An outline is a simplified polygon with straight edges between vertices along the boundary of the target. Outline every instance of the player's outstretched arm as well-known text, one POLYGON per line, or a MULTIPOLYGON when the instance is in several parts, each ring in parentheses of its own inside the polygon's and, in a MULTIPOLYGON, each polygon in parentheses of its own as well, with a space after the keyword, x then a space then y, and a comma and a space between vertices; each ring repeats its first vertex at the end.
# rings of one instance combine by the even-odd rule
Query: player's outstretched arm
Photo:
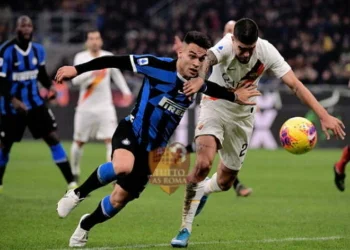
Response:
POLYGON ((245 84, 247 85, 242 85, 236 89, 223 87, 213 82, 199 78, 201 80, 195 79, 191 80, 185 83, 183 91, 188 96, 190 96, 197 92, 202 92, 205 94, 216 98, 223 99, 242 105, 256 105, 255 102, 250 101, 250 97, 259 96, 262 94, 257 90, 257 85, 245 84))
POLYGON ((330 136, 327 130, 331 130, 336 137, 339 138, 344 139, 345 135, 344 129, 345 127, 343 123, 338 119, 330 115, 322 106, 317 100, 314 96, 303 84, 295 75, 293 71, 290 70, 281 78, 286 85, 292 90, 301 101, 309 106, 318 116, 320 120, 323 132, 326 134, 327 139, 330 139, 330 136))
POLYGON ((71 79, 80 74, 90 71, 94 70, 98 70, 106 68, 117 68, 127 70, 133 70, 129 55, 125 56, 105 56, 94 59, 86 63, 81 64, 74 66, 63 66, 58 70, 56 75, 55 80, 59 83, 66 79, 71 79))

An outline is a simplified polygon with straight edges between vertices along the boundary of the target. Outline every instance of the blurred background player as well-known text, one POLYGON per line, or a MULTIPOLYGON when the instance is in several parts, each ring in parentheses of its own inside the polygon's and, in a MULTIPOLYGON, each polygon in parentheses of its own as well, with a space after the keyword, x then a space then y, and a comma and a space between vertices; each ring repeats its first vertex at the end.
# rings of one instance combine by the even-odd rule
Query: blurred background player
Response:
MULTIPOLYGON (((238 105, 221 100, 205 96, 201 101, 201 108, 195 135, 197 151, 195 168, 189 174, 182 214, 182 222, 180 231, 171 241, 172 247, 186 247, 191 233, 194 217, 201 212, 210 194, 229 190, 242 166, 246 156, 254 126, 255 110, 255 105, 248 106, 238 105), (219 151, 220 163, 218 168, 211 178, 206 178, 210 171, 212 163, 217 151, 219 151)), ((284 59, 275 47, 267 41, 258 37, 258 26, 252 19, 244 18, 235 23, 234 33, 225 35, 216 45, 208 50, 206 62, 214 68, 209 80, 223 86, 236 88, 242 85, 253 84, 257 86, 264 72, 268 70, 272 71, 276 77, 281 79, 296 95, 299 99, 313 110, 317 115, 320 121, 322 129, 326 135, 327 139, 331 139, 327 130, 331 130, 337 138, 345 139, 344 124, 338 119, 330 115, 296 76, 290 66, 284 59)), ((196 92, 202 86, 204 79, 198 78, 188 81, 192 83, 184 87, 184 93, 191 95, 196 92)))
MULTIPOLYGON (((237 196, 247 197, 248 196, 253 192, 253 188, 245 187, 240 181, 237 177, 233 183, 233 189, 236 193, 237 196)), ((235 25, 235 21, 231 20, 225 24, 224 29, 223 36, 224 36, 229 33, 233 34, 234 27, 235 25)), ((181 39, 177 36, 175 36, 174 39, 173 50, 176 52, 180 49, 182 44, 181 39)), ((195 143, 191 143, 186 146, 187 152, 191 153, 195 152, 195 143)))
POLYGON ((68 159, 64 149, 60 142, 56 132, 57 126, 53 112, 45 106, 45 101, 39 94, 38 81, 54 95, 54 90, 50 79, 46 71, 45 64, 45 51, 42 45, 32 42, 32 37, 33 29, 32 20, 27 16, 21 16, 17 19, 16 28, 16 37, 3 44, 0 49, 0 89, 1 93, 0 106, 1 117, 0 130, 1 143, 0 146, 0 188, 3 189, 3 178, 9 158, 10 151, 14 142, 20 142, 27 126, 35 139, 42 138, 50 148, 53 160, 61 171, 70 189, 77 186, 73 177, 68 159))
MULTIPOLYGON (((106 148, 106 157, 107 161, 111 160, 112 147, 111 143, 111 139, 117 125, 117 117, 112 98, 111 85, 111 78, 123 94, 124 104, 130 105, 133 98, 130 90, 120 70, 115 68, 87 72, 78 76, 72 80, 73 85, 80 85, 80 91, 78 103, 74 119, 74 140, 71 146, 71 163, 72 171, 76 181, 78 181, 80 174, 80 162, 83 151, 83 146, 90 138, 94 138, 104 141, 106 148)), ((74 59, 74 65, 82 64, 98 57, 112 55, 112 53, 101 49, 103 45, 103 41, 100 32, 96 30, 90 30, 87 34, 86 46, 87 50, 77 53, 74 59)))
POLYGON ((335 163, 334 168, 335 179, 334 179, 336 186, 339 189, 337 190, 344 191, 345 189, 345 177, 346 177, 345 173, 345 169, 347 164, 350 160, 350 146, 348 145, 343 148, 341 158, 335 163))

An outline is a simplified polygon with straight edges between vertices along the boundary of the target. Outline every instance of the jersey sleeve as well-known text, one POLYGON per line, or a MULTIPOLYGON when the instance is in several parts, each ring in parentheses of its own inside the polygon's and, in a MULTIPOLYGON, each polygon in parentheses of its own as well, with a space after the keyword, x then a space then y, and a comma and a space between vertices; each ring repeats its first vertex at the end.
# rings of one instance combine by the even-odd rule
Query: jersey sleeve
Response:
POLYGON ((232 34, 226 34, 218 43, 211 48, 210 47, 210 51, 212 51, 216 57, 219 63, 226 59, 227 58, 233 53, 232 42, 232 34))
POLYGON ((267 45, 268 47, 267 52, 268 66, 269 64, 268 69, 270 69, 277 78, 280 78, 284 76, 287 72, 291 70, 291 69, 290 65, 286 62, 282 56, 278 51, 272 44, 268 43, 267 45))
POLYGON ((4 77, 5 78, 7 77, 7 73, 9 69, 10 63, 11 65, 9 54, 7 50, 1 51, 0 49, 0 77, 4 77))
POLYGON ((79 53, 74 56, 73 64, 74 66, 82 63, 81 59, 80 61, 80 57, 79 53))
MULTIPOLYGON (((79 85, 83 88, 87 87, 90 83, 89 79, 92 77, 93 72, 92 71, 90 72, 86 72, 79 75, 72 79, 72 84, 75 85, 79 85)), ((78 65, 82 63, 84 63, 82 55, 79 53, 75 55, 73 64, 74 66, 78 65)))
POLYGON ((168 58, 156 57, 152 55, 130 55, 130 59, 132 66, 134 72, 142 74, 158 79, 164 74, 166 74, 169 63, 174 59, 168 58))

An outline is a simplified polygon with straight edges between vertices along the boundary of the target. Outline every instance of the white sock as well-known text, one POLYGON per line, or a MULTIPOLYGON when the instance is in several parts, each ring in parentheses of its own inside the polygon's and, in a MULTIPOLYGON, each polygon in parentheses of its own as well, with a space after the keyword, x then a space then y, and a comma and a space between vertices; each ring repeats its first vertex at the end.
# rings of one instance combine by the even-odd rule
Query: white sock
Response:
POLYGON ((197 208, 204 193, 204 183, 207 181, 203 181, 197 184, 187 184, 186 187, 185 198, 183 206, 183 210, 182 221, 181 229, 186 228, 187 228, 190 233, 192 230, 192 226, 197 208))
POLYGON ((79 145, 75 142, 73 142, 71 146, 70 156, 72 172, 73 175, 80 175, 80 163, 81 157, 83 153, 83 148, 78 146, 79 145))
POLYGON ((204 187, 204 195, 208 195, 214 192, 221 192, 222 190, 219 186, 217 182, 217 173, 214 173, 210 180, 206 181, 204 187))
POLYGON ((112 148, 112 144, 111 143, 107 143, 105 144, 106 146, 106 158, 107 162, 111 161, 112 148))

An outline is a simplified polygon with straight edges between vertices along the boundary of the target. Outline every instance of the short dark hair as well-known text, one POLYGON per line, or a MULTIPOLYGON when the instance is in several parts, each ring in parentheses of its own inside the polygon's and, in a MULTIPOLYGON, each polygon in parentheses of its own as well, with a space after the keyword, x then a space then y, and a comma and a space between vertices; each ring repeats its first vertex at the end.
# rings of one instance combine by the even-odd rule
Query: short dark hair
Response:
POLYGON ((242 18, 236 22, 234 29, 234 35, 236 39, 237 39, 244 44, 248 45, 252 45, 253 44, 257 41, 258 37, 258 27, 256 23, 252 20, 248 18, 242 18))
POLYGON ((85 39, 87 40, 88 39, 88 35, 91 33, 95 33, 96 32, 100 33, 100 35, 101 35, 100 31, 96 28, 91 28, 86 31, 85 39))
POLYGON ((210 40, 209 37, 202 33, 197 31, 190 31, 185 35, 184 39, 184 42, 188 44, 193 43, 205 49, 209 49, 212 45, 210 40))

